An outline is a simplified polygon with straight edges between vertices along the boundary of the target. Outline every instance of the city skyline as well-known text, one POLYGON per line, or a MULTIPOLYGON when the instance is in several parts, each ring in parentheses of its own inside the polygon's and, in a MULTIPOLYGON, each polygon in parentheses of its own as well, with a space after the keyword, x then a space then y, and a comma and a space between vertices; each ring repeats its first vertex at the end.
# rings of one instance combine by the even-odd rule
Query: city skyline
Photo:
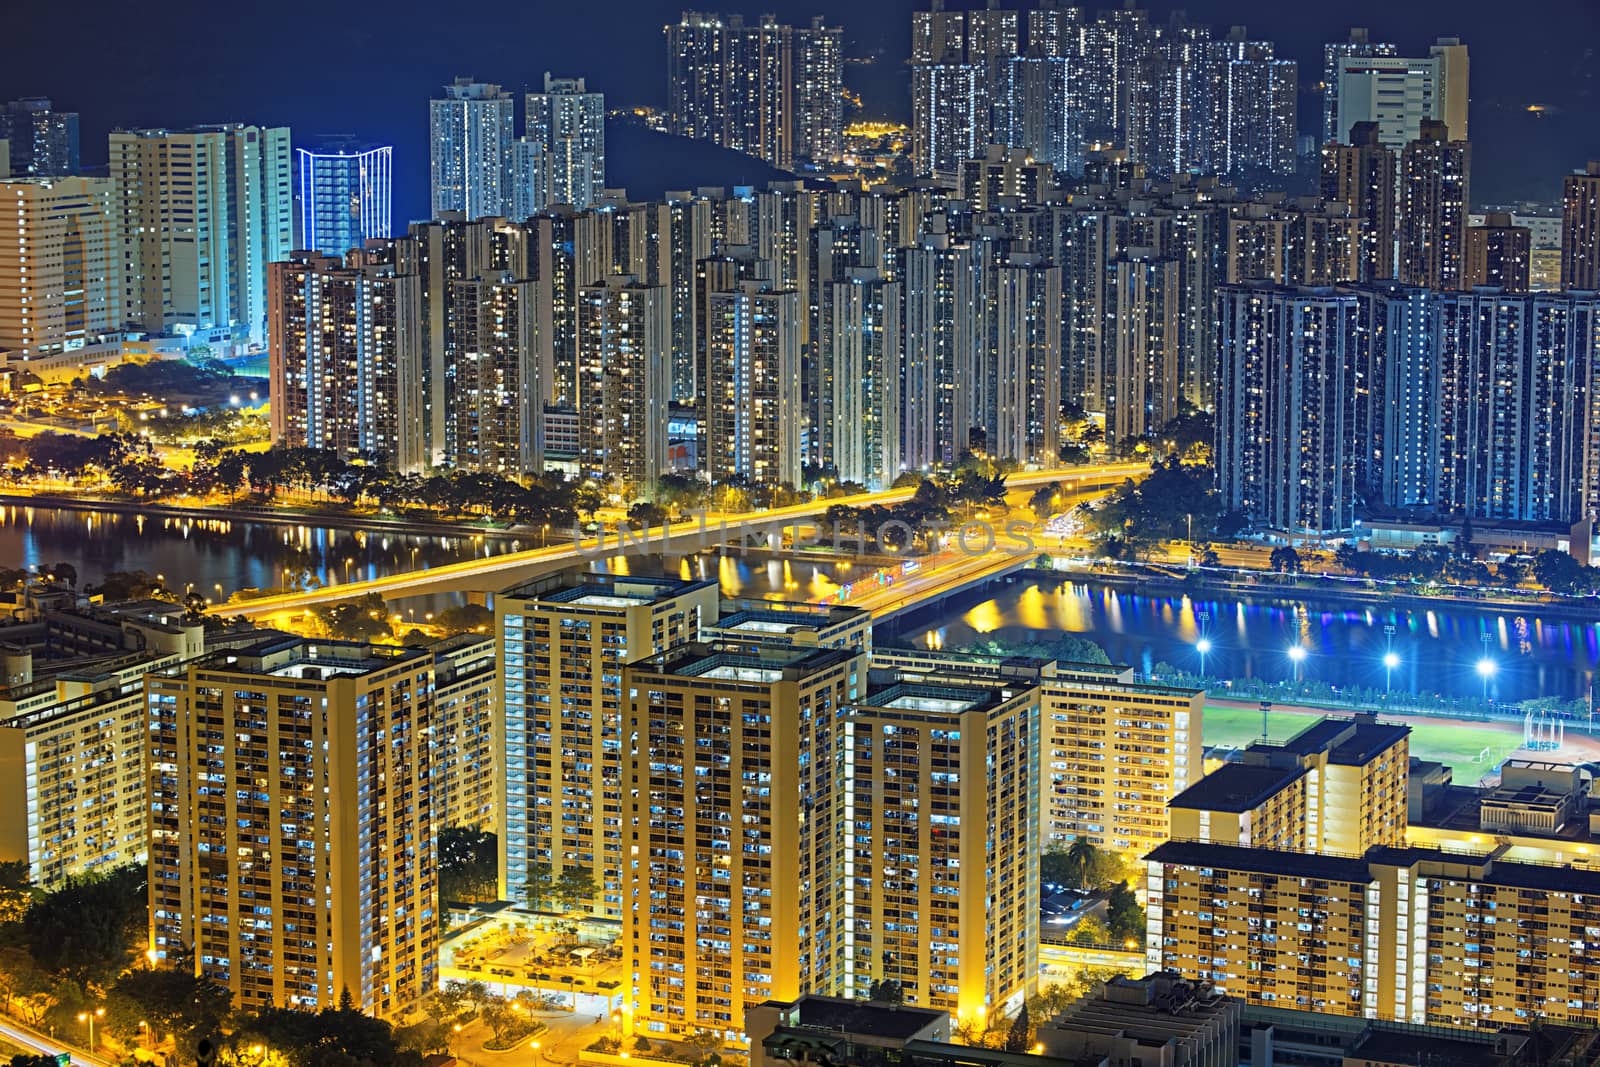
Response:
MULTIPOLYGON (((526 36, 491 31, 470 19, 452 21, 444 31, 425 25, 423 9, 403 9, 381 28, 362 23, 329 27, 381 61, 329 70, 314 83, 272 83, 272 52, 245 50, 237 64, 197 73, 206 80, 184 100, 171 97, 167 65, 118 69, 114 85, 44 66, 43 55, 24 54, 0 76, 0 99, 49 95, 60 108, 79 112, 86 165, 101 163, 105 136, 115 126, 189 125, 232 121, 288 125, 305 137, 344 132, 395 148, 395 223, 421 218, 427 212, 427 117, 420 103, 461 73, 503 85, 514 94, 539 91, 545 70, 562 77, 583 77, 614 106, 667 103, 666 57, 660 28, 680 18, 681 3, 635 5, 602 36, 584 31, 583 12, 540 14, 558 21, 532 39, 563 42, 530 49, 509 44, 526 36)), ((1323 68, 1322 46, 1346 39, 1351 26, 1367 27, 1375 40, 1396 42, 1402 55, 1421 53, 1440 36, 1458 36, 1473 48, 1473 140, 1500 146, 1487 163, 1482 185, 1489 201, 1559 194, 1556 176, 1600 154, 1600 60, 1582 53, 1580 42, 1600 31, 1592 6, 1573 0, 1537 0, 1507 27, 1485 0, 1466 6, 1441 2, 1397 7, 1364 1, 1291 14, 1258 1, 1207 0, 1206 5, 1185 4, 1190 21, 1218 28, 1245 24, 1253 36, 1273 41, 1300 65, 1300 133, 1321 134, 1322 107, 1313 86, 1323 68), (1556 24, 1569 32, 1539 36, 1538 29, 1556 24), (1532 104, 1549 109, 1536 115, 1525 110, 1532 104)), ((819 6, 781 5, 776 13, 798 26, 818 14, 843 29, 845 57, 878 57, 870 68, 846 62, 845 82, 862 93, 868 114, 910 119, 910 13, 922 5, 907 0, 868 9, 832 0, 819 6)), ((214 10, 168 6, 169 17, 263 46, 284 36, 284 28, 247 13, 219 22, 214 10)), ((136 42, 160 23, 127 23, 109 5, 101 18, 136 42)), ((613 174, 646 180, 648 165, 612 152, 613 174)), ((710 7, 754 20, 760 11, 710 7)), ((1151 8, 1152 19, 1163 20, 1173 5, 1151 8)))

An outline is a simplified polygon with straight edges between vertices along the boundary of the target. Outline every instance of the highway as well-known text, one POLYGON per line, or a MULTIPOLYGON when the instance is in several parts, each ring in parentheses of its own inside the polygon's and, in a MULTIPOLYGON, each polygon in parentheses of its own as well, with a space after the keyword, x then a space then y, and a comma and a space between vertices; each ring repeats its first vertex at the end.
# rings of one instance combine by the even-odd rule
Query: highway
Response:
POLYGON ((0 1035, 19 1047, 35 1052, 47 1055, 70 1054, 72 1067, 104 1067, 109 1062, 98 1057, 91 1057, 87 1054, 24 1029, 8 1021, 0 1022, 0 1035))
MULTIPOLYGON (((276 614, 291 613, 375 593, 389 599, 465 589, 491 591, 506 587, 535 569, 554 570, 592 558, 636 549, 630 542, 619 546, 616 534, 602 534, 599 538, 454 563, 438 567, 215 606, 208 612, 215 617, 265 620, 276 614)), ((670 541, 680 548, 703 547, 750 532, 814 519, 835 505, 862 507, 898 504, 912 498, 913 487, 811 501, 804 504, 702 521, 698 519, 650 531, 648 545, 637 545, 637 550, 660 551, 670 541)), ((1015 472, 1006 477, 1008 490, 1029 489, 1059 481, 1068 492, 1108 488, 1149 471, 1146 462, 1120 462, 1050 470, 1015 472)))

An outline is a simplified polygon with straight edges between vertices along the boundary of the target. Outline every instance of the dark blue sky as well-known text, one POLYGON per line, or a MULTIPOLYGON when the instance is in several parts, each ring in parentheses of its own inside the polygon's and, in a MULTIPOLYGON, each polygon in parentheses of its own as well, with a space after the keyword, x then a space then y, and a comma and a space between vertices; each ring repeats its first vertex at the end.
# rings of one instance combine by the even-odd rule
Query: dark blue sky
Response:
MULTIPOLYGON (((391 3, 233 4, 223 0, 84 0, 66 7, 27 3, 7 17, 6 63, 0 64, 0 99, 44 94, 81 113, 84 163, 104 162, 106 132, 115 125, 181 125, 229 120, 291 125, 299 136, 346 132, 396 145, 396 219, 426 212, 426 100, 457 73, 519 89, 538 82, 544 70, 585 77, 613 103, 665 102, 663 23, 676 18, 683 4, 661 0, 499 4, 398 0, 391 3)), ((1600 155, 1600 0, 1357 0, 1311 3, 1276 0, 1198 0, 1183 5, 1192 19, 1222 27, 1242 23, 1301 62, 1303 82, 1319 77, 1321 43, 1341 39, 1352 24, 1418 52, 1439 35, 1458 35, 1471 47, 1475 201, 1555 196, 1562 173, 1600 155), (1535 102, 1550 109, 1537 118, 1524 109, 1535 102)), ((921 0, 764 0, 751 8, 702 4, 702 8, 755 15, 766 10, 797 22, 817 13, 844 27, 848 55, 877 57, 875 66, 847 68, 847 80, 862 91, 868 113, 902 117, 908 109, 905 68, 910 14, 921 0)), ((1320 124, 1320 105, 1302 96, 1301 129, 1311 132, 1320 124)), ((624 173, 648 170, 649 160, 617 160, 624 173)), ((1174 5, 1149 4, 1154 16, 1164 18, 1174 5)))

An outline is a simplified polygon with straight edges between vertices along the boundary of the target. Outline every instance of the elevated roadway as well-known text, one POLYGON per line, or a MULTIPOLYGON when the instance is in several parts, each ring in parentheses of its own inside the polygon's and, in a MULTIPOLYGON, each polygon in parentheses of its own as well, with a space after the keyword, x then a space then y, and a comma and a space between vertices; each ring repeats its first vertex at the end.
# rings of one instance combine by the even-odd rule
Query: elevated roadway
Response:
MULTIPOLYGON (((374 593, 388 600, 450 592, 492 593, 536 576, 624 552, 689 552, 711 547, 728 540, 797 527, 815 519, 835 505, 859 508, 902 503, 912 498, 913 487, 825 499, 747 514, 702 518, 652 529, 641 537, 622 537, 609 533, 546 547, 463 561, 437 567, 213 606, 209 613, 219 618, 244 618, 265 621, 282 614, 296 614, 313 608, 374 593)), ((1032 489, 1058 481, 1068 493, 1108 489, 1149 471, 1147 462, 1119 462, 1049 470, 1015 472, 1007 477, 1008 489, 1032 489)))

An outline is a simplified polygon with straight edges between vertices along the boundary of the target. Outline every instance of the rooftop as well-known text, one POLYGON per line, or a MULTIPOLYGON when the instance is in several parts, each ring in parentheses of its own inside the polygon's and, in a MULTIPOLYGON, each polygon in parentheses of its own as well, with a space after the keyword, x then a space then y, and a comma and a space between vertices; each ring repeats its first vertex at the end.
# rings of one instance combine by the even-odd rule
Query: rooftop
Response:
MULTIPOLYGON (((316 680, 339 675, 363 675, 388 668, 402 661, 420 659, 431 660, 430 654, 420 649, 370 645, 364 642, 333 640, 315 640, 292 635, 271 637, 251 645, 210 653, 191 664, 200 671, 218 671, 232 674, 316 680)), ((182 673, 190 664, 180 664, 173 672, 182 673)))
POLYGON ((716 588, 715 581, 689 580, 667 575, 620 575, 596 571, 568 570, 520 584, 502 594, 507 597, 601 609, 620 609, 652 603, 695 590, 716 588))
POLYGON ((1411 727, 1400 723, 1383 723, 1368 714, 1349 719, 1323 718, 1283 743, 1283 750, 1299 756, 1328 752, 1333 762, 1345 765, 1358 765, 1364 763, 1409 735, 1411 727))
POLYGON ((1303 769, 1230 762, 1226 763, 1179 794, 1169 802, 1169 807, 1239 813, 1251 810, 1304 775, 1303 769))
POLYGON ((860 654, 856 650, 783 645, 752 645, 744 643, 704 641, 685 645, 630 664, 632 670, 682 677, 696 677, 768 685, 784 680, 794 680, 847 662, 860 654))
POLYGON ((946 1012, 940 1010, 807 994, 788 1004, 775 1004, 782 1012, 781 1026, 795 1028, 811 1028, 897 1040, 908 1040, 929 1026, 948 1017, 946 1012))

